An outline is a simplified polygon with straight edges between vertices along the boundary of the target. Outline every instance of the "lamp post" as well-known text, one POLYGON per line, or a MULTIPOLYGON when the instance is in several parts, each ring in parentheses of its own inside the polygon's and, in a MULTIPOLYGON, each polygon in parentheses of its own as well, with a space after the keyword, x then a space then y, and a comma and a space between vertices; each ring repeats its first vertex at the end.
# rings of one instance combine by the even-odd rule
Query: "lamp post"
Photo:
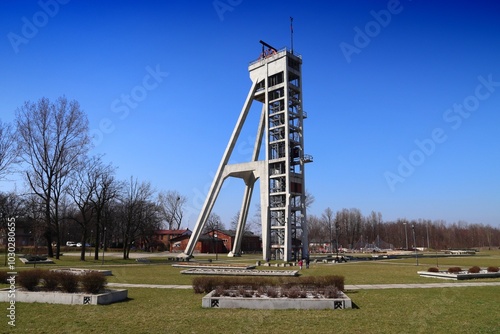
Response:
POLYGON ((419 265, 418 261, 418 257, 416 243, 415 226, 415 224, 412 224, 413 236, 414 242, 415 256, 416 260, 416 264, 417 266, 419 265))
POLYGON ((218 223, 218 221, 216 221, 216 229, 214 234, 215 246, 216 261, 218 260, 217 239, 216 241, 217 237, 218 223))
POLYGON ((403 224, 405 229, 405 233, 406 245, 406 250, 408 250, 408 241, 407 228, 407 224, 405 221, 403 224))
POLYGON ((338 239, 339 229, 338 224, 335 225, 336 235, 336 262, 339 263, 338 249, 339 247, 338 243, 338 239))
POLYGON ((103 246, 102 253, 102 266, 104 263, 104 259, 105 249, 106 233, 106 227, 104 227, 103 240, 103 244, 102 248, 103 246))
POLYGON ((89 257, 90 257, 92 253, 92 248, 91 250, 92 246, 91 248, 92 236, 93 231, 92 229, 90 233, 89 250, 89 257))

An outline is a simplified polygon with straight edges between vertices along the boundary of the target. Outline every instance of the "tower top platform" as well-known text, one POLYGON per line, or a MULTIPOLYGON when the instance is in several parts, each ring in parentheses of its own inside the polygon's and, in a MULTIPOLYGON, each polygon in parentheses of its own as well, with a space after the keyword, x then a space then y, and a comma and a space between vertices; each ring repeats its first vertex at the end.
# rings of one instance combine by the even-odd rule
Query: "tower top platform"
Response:
POLYGON ((289 56, 294 58, 301 63, 302 62, 302 58, 301 54, 293 53, 285 47, 276 51, 274 49, 270 49, 264 50, 264 51, 259 57, 259 58, 249 63, 249 71, 253 70, 261 65, 270 61, 273 61, 280 58, 284 56, 289 56))

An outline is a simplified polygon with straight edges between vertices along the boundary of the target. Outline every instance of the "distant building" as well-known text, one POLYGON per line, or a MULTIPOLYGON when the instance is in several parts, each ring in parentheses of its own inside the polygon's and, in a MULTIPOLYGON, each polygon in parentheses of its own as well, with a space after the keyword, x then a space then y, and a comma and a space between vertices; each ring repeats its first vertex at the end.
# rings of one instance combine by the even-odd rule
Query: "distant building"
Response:
MULTIPOLYGON (((18 250, 23 247, 30 246, 34 246, 37 240, 37 246, 45 245, 45 239, 41 238, 40 233, 35 234, 39 229, 35 230, 35 226, 32 220, 26 217, 18 217, 15 221, 15 245, 18 250)), ((5 227, 0 230, 0 245, 5 246, 7 243, 8 231, 5 227)))
POLYGON ((188 229, 181 229, 179 230, 158 230, 154 232, 153 237, 153 242, 155 246, 156 250, 163 251, 171 251, 172 246, 171 243, 172 240, 183 236, 189 237, 191 235, 192 231, 188 229))
MULTIPOLYGON (((233 230, 215 230, 208 233, 201 235, 194 248, 195 253, 215 253, 215 252, 223 254, 228 253, 232 248, 235 238, 236 232, 233 230)), ((242 252, 261 252, 262 250, 260 237, 250 232, 245 232, 243 236, 241 248, 242 252)), ((170 251, 180 253, 184 251, 189 241, 190 235, 181 235, 170 240, 170 251)))

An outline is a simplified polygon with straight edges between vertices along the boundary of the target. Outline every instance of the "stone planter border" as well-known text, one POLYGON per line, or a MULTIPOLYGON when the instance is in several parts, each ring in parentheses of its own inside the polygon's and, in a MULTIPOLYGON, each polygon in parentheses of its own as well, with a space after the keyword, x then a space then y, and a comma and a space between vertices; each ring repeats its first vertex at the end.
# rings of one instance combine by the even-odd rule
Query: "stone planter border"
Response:
POLYGON ((223 296, 213 297, 215 290, 202 297, 202 308, 233 308, 256 309, 333 309, 348 309, 352 308, 352 302, 350 298, 341 291, 342 298, 290 298, 250 297, 235 297, 223 296))
POLYGON ((221 269, 248 270, 255 269, 256 265, 234 265, 214 264, 174 264, 171 266, 179 268, 200 269, 221 269))
POLYGON ((213 275, 236 276, 299 276, 299 270, 256 270, 234 269, 223 269, 201 268, 194 268, 190 269, 181 271, 181 274, 198 275, 213 275))
MULTIPOLYGON (((65 304, 76 305, 105 305, 125 300, 128 298, 128 290, 124 289, 122 290, 106 290, 103 292, 98 294, 76 293, 53 292, 45 291, 31 291, 15 290, 15 302, 34 303, 65 304)), ((0 302, 9 302, 10 300, 8 297, 10 290, 8 288, 0 290, 0 302)))
POLYGON ((112 276, 112 271, 110 270, 91 269, 73 268, 58 268, 56 269, 50 269, 50 271, 61 272, 70 272, 70 273, 79 275, 83 274, 87 272, 98 272, 104 275, 105 276, 112 276))
POLYGON ((416 272, 423 277, 428 277, 444 279, 461 280, 473 279, 484 278, 496 278, 500 277, 500 272, 488 272, 482 269, 480 273, 468 273, 467 271, 463 271, 459 273, 449 273, 446 271, 435 272, 421 271, 416 272))

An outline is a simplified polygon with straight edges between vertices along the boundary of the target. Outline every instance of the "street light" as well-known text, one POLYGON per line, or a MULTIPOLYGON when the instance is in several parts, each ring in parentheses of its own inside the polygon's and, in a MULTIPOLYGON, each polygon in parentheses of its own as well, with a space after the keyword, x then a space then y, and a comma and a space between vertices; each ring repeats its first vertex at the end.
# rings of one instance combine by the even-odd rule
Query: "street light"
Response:
MULTIPOLYGON (((218 258, 217 243, 216 241, 215 246, 215 250, 216 258, 215 258, 217 262, 218 258)), ((214 232, 217 232, 218 228, 218 221, 216 221, 216 231, 214 232)), ((217 233, 214 233, 214 240, 217 241, 215 240, 217 237, 217 233)))
POLYGON ((415 256, 416 260, 416 264, 417 266, 419 265, 418 260, 417 250, 416 243, 415 226, 415 224, 412 224, 413 236, 414 242, 415 256))
POLYGON ((403 223, 405 230, 406 246, 406 250, 408 250, 408 241, 407 228, 407 224, 408 223, 404 222, 403 223))
POLYGON ((335 227, 336 229, 336 262, 339 263, 338 248, 339 248, 338 239, 339 227, 337 223, 335 227))
POLYGON ((91 244, 92 242, 92 237, 93 231, 92 229, 90 233, 89 244, 89 257, 91 256, 92 250, 91 244))
POLYGON ((103 242, 102 258, 102 266, 104 263, 104 259, 105 249, 106 233, 106 227, 104 227, 103 242))

